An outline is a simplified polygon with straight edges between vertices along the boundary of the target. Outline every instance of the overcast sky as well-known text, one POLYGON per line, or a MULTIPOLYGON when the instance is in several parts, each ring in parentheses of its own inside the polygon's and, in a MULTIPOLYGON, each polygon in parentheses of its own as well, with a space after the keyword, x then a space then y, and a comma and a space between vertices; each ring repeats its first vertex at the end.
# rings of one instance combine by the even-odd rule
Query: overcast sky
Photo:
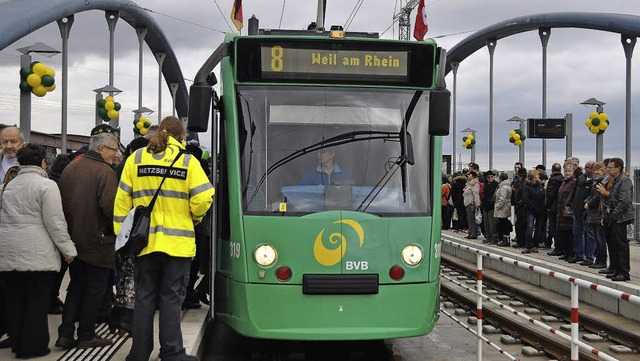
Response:
MULTIPOLYGON (((595 157, 595 138, 584 124, 593 108, 580 105, 582 101, 594 97, 607 103, 604 108, 612 124, 604 136, 604 156, 624 156, 625 108, 625 60, 619 34, 577 29, 552 29, 548 49, 548 117, 562 117, 567 113, 574 113, 574 155, 584 161, 595 157)), ((538 33, 534 31, 502 39, 497 44, 494 61, 494 168, 509 170, 517 159, 517 148, 508 142, 508 132, 516 126, 505 121, 515 115, 525 118, 541 116, 541 47, 538 33)), ((428 37, 434 37, 442 47, 450 49, 475 31, 511 18, 539 13, 567 11, 621 13, 640 15, 640 1, 618 0, 426 0, 429 23, 428 37)), ((233 0, 137 0, 137 4, 150 10, 172 44, 188 85, 203 62, 222 40, 225 32, 230 31, 229 16, 233 0)), ((94 90, 108 84, 108 29, 102 12, 92 11, 77 14, 71 32, 69 47, 69 134, 87 134, 94 125, 94 90)), ((461 63, 458 73, 458 131, 467 127, 477 130, 476 160, 484 170, 488 166, 489 88, 489 56, 485 47, 461 63)), ((344 25, 352 18, 348 30, 379 32, 385 38, 398 38, 397 24, 392 25, 394 14, 398 12, 399 0, 328 0, 325 25, 344 25), (354 9, 360 2, 360 6, 353 17, 354 9)), ((115 98, 122 106, 120 120, 125 144, 132 139, 132 110, 137 109, 138 56, 136 32, 123 21, 119 21, 116 29, 115 86, 124 92, 115 98)), ((58 27, 55 22, 0 50, 0 122, 8 124, 19 123, 19 52, 15 49, 41 41, 60 50, 61 44, 58 27)), ((248 19, 253 15, 259 18, 261 28, 305 29, 316 17, 316 0, 243 0, 246 33, 248 19)), ((43 98, 32 97, 32 121, 34 131, 60 133, 60 87, 43 98)), ((158 68, 151 51, 144 49, 143 106, 157 111, 149 117, 157 123, 158 68)), ((531 167, 541 162, 541 140, 527 139, 526 144, 526 166, 531 167)), ((454 140, 463 162, 469 162, 470 152, 461 147, 462 133, 446 137, 443 153, 451 155, 454 140)), ((564 140, 549 140, 547 163, 564 160, 565 146, 564 140)), ((60 82, 61 55, 48 59, 34 55, 34 60, 41 61, 57 70, 56 81, 60 82)), ((170 92, 163 82, 162 116, 171 115, 170 92)), ((633 85, 640 84, 640 56, 637 51, 632 66, 633 85)), ((632 120, 637 119, 639 86, 632 87, 632 120)), ((640 164, 640 144, 634 139, 632 164, 640 164)), ((635 120, 631 138, 638 138, 640 128, 635 120)), ((451 89, 453 78, 449 75, 446 82, 451 89)), ((208 145, 204 134, 202 143, 208 145)))

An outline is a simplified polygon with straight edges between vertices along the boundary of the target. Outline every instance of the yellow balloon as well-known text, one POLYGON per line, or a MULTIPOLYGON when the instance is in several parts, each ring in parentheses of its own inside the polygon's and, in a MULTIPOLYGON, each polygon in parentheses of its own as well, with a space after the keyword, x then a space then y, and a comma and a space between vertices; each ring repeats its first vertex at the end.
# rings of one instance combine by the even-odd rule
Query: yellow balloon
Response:
POLYGON ((513 130, 512 129, 509 133, 509 136, 512 137, 517 133, 513 130))
POLYGON ((588 127, 591 127, 591 123, 592 119, 590 118, 585 121, 585 125, 588 127))
POLYGON ((513 139, 514 138, 516 142, 520 140, 520 135, 516 133, 517 134, 513 135, 513 139))
POLYGON ((115 103, 111 101, 106 101, 104 108, 108 111, 114 109, 115 103))
POLYGON ((119 114, 118 112, 112 109, 107 111, 107 116, 111 119, 113 119, 118 118, 119 114))
POLYGON ((591 128, 590 126, 590 131, 592 134, 596 134, 599 133, 600 130, 599 127, 596 127, 592 126, 591 128))
POLYGON ((467 137, 468 140, 473 140, 474 138, 475 137, 471 134, 470 133, 467 137))
POLYGON ((56 85, 54 84, 48 87, 46 87, 46 89, 49 93, 50 92, 56 89, 56 85))
POLYGON ((523 141, 519 139, 515 141, 514 143, 515 144, 513 145, 520 146, 523 144, 523 141))
POLYGON ((139 121, 135 124, 136 129, 137 128, 140 129, 140 130, 144 128, 144 123, 139 121))
POLYGON ((47 92, 46 88, 40 84, 32 89, 32 93, 37 96, 40 97, 44 96, 47 92))
POLYGON ((590 113, 590 118, 597 118, 599 114, 599 113, 595 111, 590 113))
POLYGON ((601 122, 607 121, 608 117, 606 113, 600 113, 598 116, 598 120, 599 118, 601 122))
POLYGON ((32 68, 33 73, 38 75, 41 76, 45 75, 46 74, 47 66, 42 63, 36 63, 32 68))
POLYGON ((49 76, 55 77, 55 73, 56 74, 54 69, 50 67, 47 67, 46 70, 46 74, 51 75, 49 76))
POLYGON ((41 78, 39 75, 35 74, 30 74, 27 78, 27 83, 33 88, 37 87, 37 86, 41 85, 41 78))
POLYGON ((603 121, 599 124, 598 128, 601 130, 606 130, 608 128, 608 124, 604 121, 603 121))
POLYGON ((143 128, 139 130, 141 135, 145 135, 147 132, 147 128, 143 128))

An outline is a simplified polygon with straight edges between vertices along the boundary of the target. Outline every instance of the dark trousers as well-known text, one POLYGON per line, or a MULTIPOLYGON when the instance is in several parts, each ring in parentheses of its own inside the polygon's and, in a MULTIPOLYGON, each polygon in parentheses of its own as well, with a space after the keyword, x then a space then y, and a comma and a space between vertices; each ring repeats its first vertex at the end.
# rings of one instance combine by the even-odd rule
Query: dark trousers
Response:
POLYGON ((462 230, 467 228, 468 227, 467 214, 464 205, 460 205, 455 207, 458 216, 458 220, 454 222, 454 228, 458 230, 462 230))
POLYGON ((556 253, 562 253, 568 255, 570 255, 572 249, 573 239, 573 230, 562 230, 556 229, 554 234, 554 238, 555 244, 554 249, 556 253))
POLYGON ((478 224, 476 224, 475 219, 475 215, 476 211, 474 210, 469 206, 467 206, 466 209, 467 218, 468 222, 468 227, 469 229, 468 236, 473 238, 477 238, 478 236, 478 224))
POLYGON ((442 221, 442 230, 447 230, 451 228, 451 214, 450 207, 447 205, 443 206, 441 206, 441 211, 442 211, 441 215, 442 221))
POLYGON ((164 253, 156 252, 136 258, 135 273, 136 295, 133 328, 133 343, 126 361, 147 361, 153 350, 153 337, 154 331, 153 320, 157 304, 159 306, 159 323, 160 357, 163 361, 180 360, 185 354, 181 329, 181 307, 185 297, 189 276, 191 259, 170 256, 164 253))
POLYGON ((592 227, 594 235, 596 236, 597 245, 596 248, 596 263, 601 264, 605 264, 606 266, 607 260, 607 254, 606 235, 606 231, 604 227, 599 223, 591 224, 590 223, 590 227, 592 227))
POLYGON ((43 356, 49 353, 48 345, 50 340, 47 313, 50 305, 51 295, 56 272, 5 272, 3 276, 5 283, 6 306, 9 329, 11 339, 12 350, 19 358, 43 356))
POLYGON ((94 266, 77 258, 69 265, 70 281, 63 310, 62 323, 58 328, 59 336, 67 338, 73 338, 75 329, 75 321, 79 320, 78 333, 78 340, 83 341, 92 340, 95 336, 95 328, 100 308, 107 285, 110 269, 101 267, 94 266))
POLYGON ((557 212, 549 212, 548 215, 548 230, 547 237, 545 243, 546 246, 550 248, 553 243, 553 239, 554 241, 557 225, 557 212))
POLYGON ((527 214, 527 225, 525 239, 525 248, 530 249, 538 246, 543 241, 546 216, 545 214, 535 215, 537 214, 527 214))
POLYGON ((518 246, 524 247, 525 243, 526 232, 527 226, 527 221, 526 214, 523 209, 522 211, 516 211, 515 231, 516 235, 516 241, 518 246))
POLYGON ((607 246, 609 254, 609 264, 608 268, 617 272, 619 265, 619 258, 618 245, 614 233, 614 227, 615 221, 611 221, 605 228, 607 246))
POLYGON ((8 323, 6 309, 6 305, 5 298, 6 292, 3 277, 2 278, 3 273, 0 271, 0 339, 4 334, 8 333, 8 323))
MULTIPOLYGON (((629 276, 630 272, 630 257, 629 240, 627 237, 627 223, 617 223, 614 221, 612 225, 612 229, 613 241, 616 245, 618 262, 616 270, 616 273, 622 275, 629 276)), ((613 259, 611 260, 612 264, 613 264, 613 259)))

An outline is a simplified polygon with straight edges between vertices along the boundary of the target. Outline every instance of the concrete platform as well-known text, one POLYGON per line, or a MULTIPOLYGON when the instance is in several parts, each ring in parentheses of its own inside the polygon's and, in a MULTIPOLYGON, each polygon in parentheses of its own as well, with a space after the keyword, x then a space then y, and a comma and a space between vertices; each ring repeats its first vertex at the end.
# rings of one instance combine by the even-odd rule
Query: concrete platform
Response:
MULTIPOLYGON (((553 249, 540 249, 538 253, 521 254, 522 248, 504 247, 498 247, 494 245, 482 244, 483 237, 473 240, 465 239, 466 233, 447 230, 442 232, 443 236, 464 245, 525 262, 579 278, 583 280, 631 294, 640 297, 640 243, 632 241, 630 247, 631 280, 624 282, 614 282, 597 272, 599 270, 576 264, 571 264, 557 257, 546 255, 553 249)), ((483 267, 510 274, 531 284, 569 296, 570 288, 569 283, 517 267, 484 257, 483 267)), ((640 321, 640 307, 627 301, 615 299, 597 292, 584 289, 580 289, 580 301, 602 308, 633 320, 640 321)), ((462 258, 469 262, 475 263, 476 255, 464 250, 442 244, 442 252, 462 258)))
MULTIPOLYGON (((57 329, 61 322, 61 315, 48 315, 51 354, 33 360, 46 361, 52 360, 67 361, 99 360, 104 361, 110 360, 123 361, 130 350, 132 339, 127 335, 110 334, 106 324, 99 324, 96 329, 98 335, 106 338, 113 339, 113 343, 110 347, 82 350, 76 348, 68 350, 60 349, 54 345, 58 335, 57 329)), ((187 354, 194 355, 202 355, 202 343, 206 330, 209 308, 205 305, 200 309, 187 310, 183 311, 181 324, 184 344, 187 354)), ((154 323, 154 333, 155 345, 150 360, 154 361, 159 360, 158 354, 160 347, 158 337, 158 312, 156 312, 154 323)), ((0 361, 16 359, 9 349, 0 349, 0 361)), ((60 290, 66 289, 69 280, 68 273, 60 290)), ((67 293, 61 291, 60 295, 62 300, 67 293)))

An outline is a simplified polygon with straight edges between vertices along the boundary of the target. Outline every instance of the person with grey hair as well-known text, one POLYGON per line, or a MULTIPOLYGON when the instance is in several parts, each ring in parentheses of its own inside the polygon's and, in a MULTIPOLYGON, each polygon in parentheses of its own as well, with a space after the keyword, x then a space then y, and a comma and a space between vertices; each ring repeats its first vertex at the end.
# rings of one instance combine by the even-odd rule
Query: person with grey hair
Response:
POLYGON ((19 128, 14 126, 3 129, 0 133, 0 145, 2 153, 0 157, 0 181, 3 180, 7 170, 13 166, 18 165, 17 156, 17 151, 24 146, 24 138, 22 133, 19 128))
POLYGON ((96 335, 95 328, 99 310, 107 285, 110 271, 113 267, 115 252, 115 235, 113 229, 113 213, 114 201, 118 185, 118 178, 112 164, 118 151, 118 140, 112 133, 102 132, 91 137, 89 149, 84 156, 71 162, 64 170, 59 180, 59 184, 65 217, 71 237, 77 248, 78 256, 69 268, 71 280, 67 292, 62 318, 62 323, 58 329, 59 336, 55 346, 67 349, 76 346, 82 349, 107 346, 113 342, 109 339, 102 338, 96 335), (79 321, 77 343, 74 338, 76 321, 79 321))

